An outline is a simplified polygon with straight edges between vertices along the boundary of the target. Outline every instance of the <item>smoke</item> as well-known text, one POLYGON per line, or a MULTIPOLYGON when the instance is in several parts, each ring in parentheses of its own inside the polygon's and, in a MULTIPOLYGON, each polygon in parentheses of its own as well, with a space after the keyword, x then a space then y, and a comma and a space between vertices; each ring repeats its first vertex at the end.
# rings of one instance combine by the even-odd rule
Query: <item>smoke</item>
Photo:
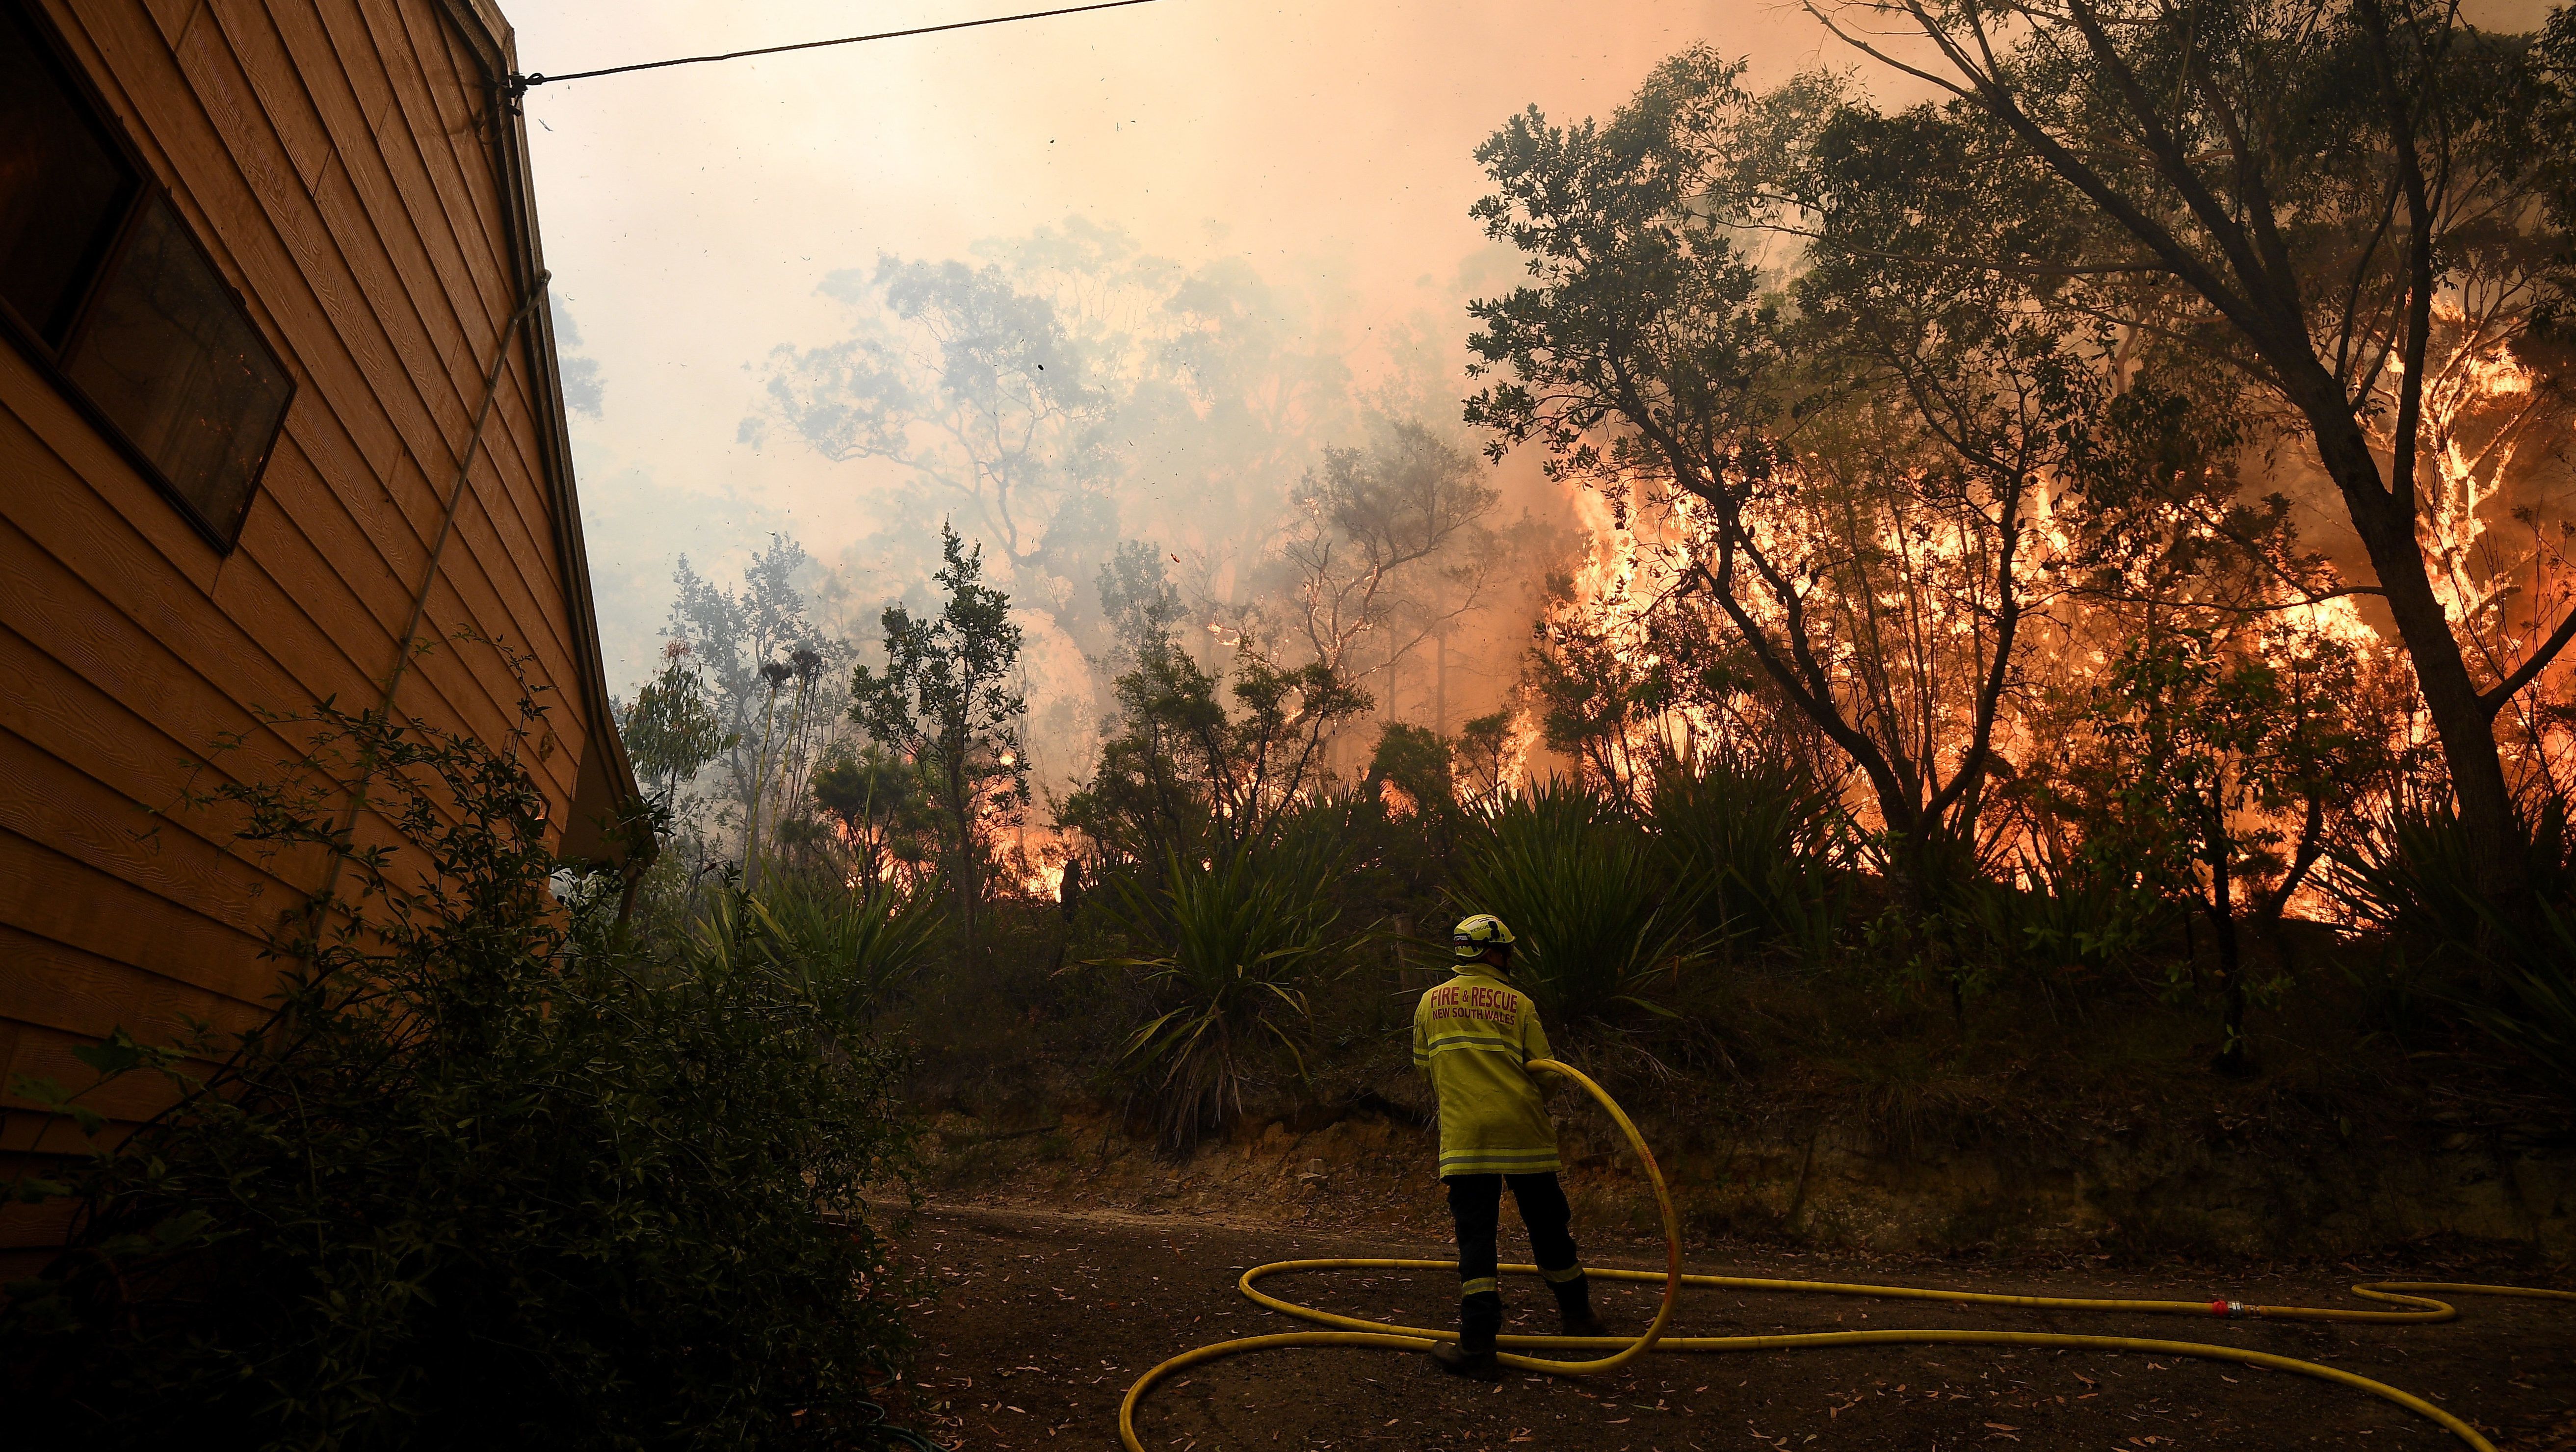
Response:
MULTIPOLYGON (((817 562, 801 577, 824 630, 871 653, 885 605, 925 610, 943 520, 983 547, 989 580, 1010 594, 1023 631, 1031 765, 1042 790, 1063 791, 1087 773, 1109 714, 1119 652, 1111 612, 1119 569, 1173 593, 1183 636, 1212 656, 1249 631, 1267 651, 1292 659, 1329 659, 1370 686, 1380 717, 1446 728, 1495 707, 1514 680, 1549 560, 1569 547, 1561 499, 1526 461, 1498 470, 1457 420, 1462 327, 1420 313, 1347 333, 1341 302, 1309 278, 1269 275, 1239 256, 1187 264, 1155 253, 1122 231, 1078 216, 939 258, 889 254, 821 276, 808 340, 778 343, 752 367, 757 400, 736 428, 737 443, 759 455, 830 464, 828 492, 862 504, 832 537, 800 537, 817 562), (1338 639, 1312 628, 1319 589, 1344 600, 1338 639), (1429 523, 1406 515, 1418 493, 1429 523)), ((1337 753, 1347 764, 1365 759, 1365 740, 1337 753)))

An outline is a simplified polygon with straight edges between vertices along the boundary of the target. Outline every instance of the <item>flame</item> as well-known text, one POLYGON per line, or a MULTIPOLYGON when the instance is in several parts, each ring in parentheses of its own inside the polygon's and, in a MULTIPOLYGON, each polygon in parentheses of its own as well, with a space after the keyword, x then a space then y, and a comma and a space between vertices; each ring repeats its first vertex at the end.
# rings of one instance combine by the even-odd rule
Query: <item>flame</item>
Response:
POLYGON ((1419 805, 1415 798, 1391 780, 1380 780, 1377 786, 1378 795, 1391 819, 1402 820, 1410 818, 1418 813, 1419 805))
MULTIPOLYGON (((2514 349, 2506 323, 2528 300, 2511 279, 2480 276, 2465 262, 2434 300, 2435 331, 2422 374, 2418 533, 2437 597, 2474 661, 2499 678, 2526 660, 2575 597, 2563 540, 2553 540, 2541 510, 2516 505, 2535 453, 2545 460, 2566 430, 2565 402, 2514 349), (2527 526, 2528 537, 2508 540, 2508 524, 2527 526)), ((2404 369, 2393 361, 2362 416, 2383 456, 2394 450, 2393 423, 2404 369)), ((2565 732, 2539 720, 2526 699, 2520 708, 2544 763, 2565 754, 2545 738, 2565 732)))
POLYGON ((1000 865, 1003 880, 1013 883, 1020 895, 1033 900, 1060 902, 1074 845, 1066 834, 1051 826, 1024 820, 1000 865))
MULTIPOLYGON (((2446 607, 2467 635, 2484 632, 2497 675, 2523 656, 2566 607, 2541 608, 2537 595, 2576 596, 2566 583, 2544 593, 2540 576, 2554 559, 2560 581, 2570 578, 2563 555, 2545 559, 2536 522, 2531 548, 2503 551, 2496 531, 2504 519, 2532 520, 2502 507, 2538 450, 2544 399, 2536 372, 2501 344, 2457 347, 2426 391, 2429 478, 2424 540, 2446 607)), ((1537 623, 1535 648, 1545 653, 1578 641, 1635 672, 1664 665, 1654 614, 1691 604, 1674 593, 1712 537, 1702 502, 1631 479, 1607 494, 1583 489, 1571 501, 1584 533, 1567 591, 1537 623)), ((2052 573, 2075 558, 2074 522, 2060 511, 2062 484, 2045 477, 2029 496, 2021 589, 2033 606, 2021 633, 2023 695, 1997 716, 1993 747, 2011 768, 2046 767, 2065 724, 2031 707, 2038 694, 2078 700, 2120 652, 2096 606, 2054 588, 2052 573)), ((1972 588, 1984 563, 1984 541, 1936 514, 1898 506, 1867 522, 1857 547, 1893 562, 1883 573, 1803 577, 1802 605, 1811 615, 1912 612, 1919 639, 1967 657, 1981 626, 1973 593, 1926 608, 1916 587, 1928 576, 1972 588)), ((2403 650, 2370 621, 2360 596, 2344 595, 2276 608, 2223 627, 2250 650, 2297 649, 2300 640, 2348 648, 2374 675, 2407 671, 2403 650)), ((1733 700, 1680 702, 1623 722, 1586 772, 1616 774, 1743 729, 1733 700)), ((1806 521, 1794 489, 1748 507, 1748 532, 1778 560, 1800 560, 1806 521)), ((1946 773, 1965 746, 1967 717, 1954 662, 1947 682, 1931 678, 1927 751, 1946 773)), ((1827 675, 1849 711, 1866 708, 1864 674, 1896 669, 1826 631, 1827 675)), ((2528 711, 2525 762, 2576 761, 2576 712, 2528 711)), ((2194 517, 2178 506, 2156 525, 2187 545, 2225 548, 2224 521, 2194 517)), ((2387 722, 2399 757, 2420 757, 2433 735, 2419 701, 2387 722)), ((2296 831, 2296 812, 2245 809, 2232 824, 2249 837, 2296 831)), ((1846 805, 1863 830, 1880 825, 1875 799, 1855 776, 1846 780, 1846 805)), ((2314 876, 2292 898, 2293 910, 2320 917, 2332 909, 2314 876)), ((2144 556, 2113 564, 2142 593, 2157 562, 2144 556)), ((1779 625, 1779 604, 1748 591, 1757 623, 1779 625)), ((1523 771, 1535 729, 1516 739, 1523 771)), ((2041 830, 2006 824, 2004 834, 2041 830)))
MULTIPOLYGON (((1587 488, 1574 496, 1573 503, 1583 542, 1567 595, 1552 604, 1533 632, 1540 651, 1578 640, 1595 643, 1631 672, 1650 673, 1668 662, 1654 642, 1655 615, 1690 569, 1690 546, 1703 529, 1692 513, 1696 502, 1688 497, 1654 498, 1640 481, 1632 481, 1617 499, 1587 488)), ((1687 752, 1725 729, 1715 712, 1698 702, 1682 702, 1624 723, 1604 745, 1607 761, 1586 764, 1586 770, 1633 774, 1661 752, 1687 752)), ((1516 789, 1527 781, 1530 755, 1541 735, 1536 726, 1516 720, 1507 761, 1506 789, 1516 789)))

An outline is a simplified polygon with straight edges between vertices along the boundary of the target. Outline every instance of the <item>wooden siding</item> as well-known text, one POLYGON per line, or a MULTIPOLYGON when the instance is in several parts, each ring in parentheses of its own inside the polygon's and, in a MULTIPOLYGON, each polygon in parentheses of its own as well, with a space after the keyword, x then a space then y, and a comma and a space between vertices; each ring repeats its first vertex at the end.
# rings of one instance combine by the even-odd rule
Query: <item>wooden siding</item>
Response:
MULTIPOLYGON (((298 745, 266 722, 325 698, 372 707, 393 667, 496 350, 509 355, 422 618, 421 636, 438 644, 403 673, 394 708, 445 728, 496 739, 516 718, 517 688, 490 649, 445 639, 466 629, 528 655, 551 725, 534 765, 560 831, 633 786, 606 722, 545 307, 514 331, 536 257, 516 120, 496 105, 485 74, 508 61, 506 25, 472 0, 41 0, 71 54, 287 363, 298 390, 234 551, 219 555, 15 347, 0 350, 0 917, 0 1073, 87 1083, 70 1050, 118 1026, 166 1042, 191 1017, 235 1028, 260 1014, 276 970, 259 957, 267 928, 318 886, 326 865, 312 855, 259 858, 232 841, 229 817, 183 806, 183 793, 273 773, 298 745)), ((0 1128, 0 1178, 72 1134, 17 1111, 0 1128)), ((55 1227, 23 1211, 0 1215, 0 1254, 43 1244, 55 1227)), ((151 1110, 149 1099, 132 1094, 106 1107, 125 1119, 151 1110)), ((387 841, 389 824, 369 817, 360 836, 387 841)))

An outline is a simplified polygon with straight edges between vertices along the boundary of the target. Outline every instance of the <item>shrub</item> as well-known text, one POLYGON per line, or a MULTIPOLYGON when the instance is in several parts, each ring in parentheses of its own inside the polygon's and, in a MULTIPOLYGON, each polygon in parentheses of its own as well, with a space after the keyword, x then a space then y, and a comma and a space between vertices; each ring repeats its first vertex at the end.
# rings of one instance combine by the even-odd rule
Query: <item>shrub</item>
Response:
POLYGON ((2471 1019, 2496 1038, 2523 1053, 2546 1081, 2576 1102, 2576 918, 2544 904, 2538 924, 2527 926, 2497 921, 2491 947, 2484 954, 2506 1002, 2473 1001, 2462 1004, 2471 1019))
POLYGON ((1614 1017, 1623 1004, 1669 1014, 1647 995, 1657 974, 1677 975, 1701 954, 1702 938, 1693 923, 1697 895, 1685 888, 1670 895, 1644 831, 1603 795, 1581 783, 1551 780, 1507 801, 1483 818, 1482 830, 1461 852, 1451 901, 1462 913, 1491 912, 1501 916, 1517 937, 1512 978, 1534 993, 1548 1022, 1569 1027, 1614 1017))
MULTIPOLYGON (((2490 931, 2489 889, 2455 809, 2446 801, 2415 802, 2395 798, 2349 840, 2332 850, 2326 885, 2348 916, 2409 946, 2438 956, 2471 953, 2490 931)), ((2571 853, 2565 801, 2545 798, 2525 820, 2527 879, 2543 902, 2567 903, 2576 898, 2576 853, 2571 853)))
POLYGON ((688 932, 684 954, 699 973, 728 972, 736 959, 751 958, 805 995, 836 1022, 862 1022, 874 1016, 934 956, 948 925, 935 878, 907 892, 885 883, 854 891, 799 873, 774 871, 758 894, 729 890, 714 894, 688 932))
MULTIPOLYGON (((896 1362, 907 1283, 889 1270, 860 1196, 904 1171, 908 1141, 893 1098, 896 1058, 855 1031, 833 996, 759 958, 649 964, 587 912, 568 919, 548 896, 540 795, 516 762, 525 740, 500 748, 326 707, 307 719, 315 757, 289 765, 295 785, 227 788, 262 851, 322 849, 351 888, 271 946, 284 978, 274 1016, 220 1045, 207 1030, 193 1049, 222 1063, 201 1081, 178 1052, 147 1048, 121 1032, 83 1056, 103 1077, 159 1072, 180 1091, 176 1106, 52 1183, 20 1181, 16 1199, 68 1196, 75 1214, 65 1251, 0 1310, 0 1354, 12 1432, 32 1445, 162 1446, 176 1428, 214 1448, 847 1446, 887 1442, 863 1389, 896 1362), (353 846, 335 822, 354 774, 422 855, 353 846)), ((24 1083, 96 1133, 79 1096, 24 1083)))
POLYGON ((1828 958, 1852 916, 1853 841, 1837 795, 1801 765, 1783 758, 1717 751, 1661 771, 1654 784, 1649 820, 1674 880, 1697 895, 1700 923, 1713 943, 1732 949, 1780 949, 1811 963, 1828 958))
MULTIPOLYGON (((1993 864, 1994 875, 1979 873, 1958 884, 1942 924, 1969 967, 1961 976, 1980 990, 1994 978, 2036 985, 2054 1006, 2060 986, 2154 963, 2185 923, 2189 908, 2140 867, 2142 855, 2117 818, 2106 815, 2087 822, 2088 834, 2070 846, 2060 834, 2032 831, 2021 848, 1993 864)), ((2172 992, 2189 982, 2189 957, 2165 954, 2160 963, 2172 992)))
POLYGON ((1202 1132, 1229 1128, 1243 1113, 1244 1091, 1272 1062, 1284 1060, 1303 1078, 1302 1042, 1311 1018, 1306 989, 1336 954, 1332 885, 1343 856, 1322 833, 1300 833, 1270 848, 1240 850, 1196 870, 1176 861, 1166 863, 1161 886, 1150 886, 1131 873, 1113 877, 1122 919, 1133 936, 1168 947, 1163 955, 1102 961, 1101 965, 1139 970, 1151 1017, 1127 1038, 1122 1061, 1140 1080, 1158 1130, 1175 1148, 1189 1144, 1202 1132))
POLYGON ((2408 958, 2470 979, 2485 978, 2490 992, 2434 990, 2499 1041, 2520 1052, 2559 1090, 2576 1096, 2576 842, 2571 844, 2566 801, 2551 795, 2526 814, 2525 872, 2537 899, 2535 919, 2518 922, 2498 912, 2456 812, 2448 803, 2393 803, 2355 839, 2336 850, 2327 885, 2353 920, 2384 933, 2401 968, 2408 958))

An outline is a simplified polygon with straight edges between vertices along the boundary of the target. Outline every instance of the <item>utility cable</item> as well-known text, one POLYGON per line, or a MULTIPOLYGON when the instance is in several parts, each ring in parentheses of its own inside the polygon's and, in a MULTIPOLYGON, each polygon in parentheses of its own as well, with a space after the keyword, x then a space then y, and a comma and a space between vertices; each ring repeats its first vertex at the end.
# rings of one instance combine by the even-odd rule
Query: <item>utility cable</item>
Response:
POLYGON ((514 101, 538 85, 687 65, 717 62, 819 48, 823 48, 1028 21, 1153 3, 1153 0, 1102 0, 1089 4, 814 41, 616 66, 560 75, 512 73, 503 92, 514 101))
MULTIPOLYGON (((2396 1387, 2319 1363, 2221 1344, 2131 1337, 1926 1328, 1724 1337, 1665 1337, 1680 1287, 1858 1296, 2032 1309, 2102 1311, 2284 1321, 2415 1324, 2456 1319, 2456 1307, 2422 1293, 2473 1294, 2576 1301, 2576 1292, 2471 1283, 2379 1282, 2354 1286, 2355 1296, 2406 1308, 2386 1311, 2251 1305, 2230 1300, 2184 1301, 2019 1296, 1913 1287, 1682 1274, 1678 1224, 1664 1180, 1640 1132, 1607 1092, 1583 1073, 1554 1060, 1532 1060, 1527 1067, 1571 1078, 1599 1102, 1619 1126, 1644 1167, 1660 1211, 1668 1253, 1665 1272, 1591 1268, 1589 1278, 1664 1283, 1663 1298, 1652 1324, 1637 1338, 1502 1335, 1497 1346, 1612 1352, 1597 1360, 1563 1361, 1507 1352, 1497 1354, 1502 1365, 1555 1375, 1589 1375, 1616 1369, 1648 1351, 1725 1352, 1884 1344, 1963 1344, 2138 1352, 2240 1363, 2329 1381, 2367 1393, 2437 1423, 2474 1452, 2497 1452, 2492 1443, 2461 1417, 2396 1387)), ((1266 1335, 1215 1343, 1181 1353, 1151 1368, 1130 1388, 1119 1410, 1119 1433, 1125 1452, 1145 1452, 1134 1426, 1135 1410, 1158 1380, 1189 1366, 1247 1352, 1293 1346, 1361 1346, 1420 1352, 1458 1335, 1452 1330, 1400 1326, 1338 1315, 1282 1300, 1256 1288, 1257 1281, 1275 1274, 1328 1269, 1454 1270, 1454 1261, 1419 1259, 1310 1259, 1269 1263, 1244 1271, 1237 1286, 1250 1301, 1295 1318, 1343 1329, 1266 1335)), ((1535 1265, 1513 1264, 1498 1268, 1512 1274, 1539 1275, 1535 1265)))

